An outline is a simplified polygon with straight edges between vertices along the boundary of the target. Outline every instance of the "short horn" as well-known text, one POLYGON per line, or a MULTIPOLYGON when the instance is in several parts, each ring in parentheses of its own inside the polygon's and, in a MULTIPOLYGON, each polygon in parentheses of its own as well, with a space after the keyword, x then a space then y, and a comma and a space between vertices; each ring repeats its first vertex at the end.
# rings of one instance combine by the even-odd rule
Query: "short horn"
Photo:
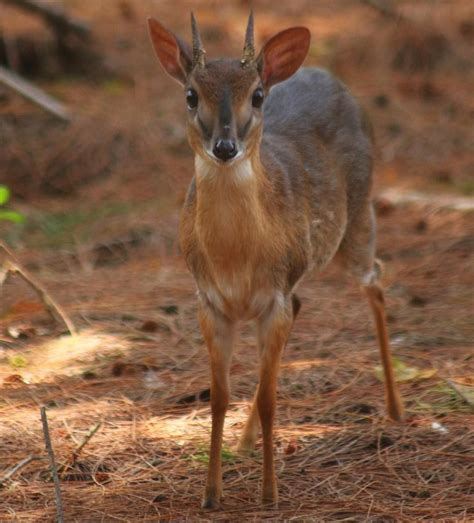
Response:
POLYGON ((191 12, 192 41, 192 47, 193 55, 192 66, 205 67, 205 51, 203 47, 201 39, 195 18, 193 12, 191 12))
POLYGON ((255 60, 254 34, 254 22, 253 9, 250 13, 247 26, 245 37, 245 41, 241 63, 243 67, 247 67, 253 64, 255 60))

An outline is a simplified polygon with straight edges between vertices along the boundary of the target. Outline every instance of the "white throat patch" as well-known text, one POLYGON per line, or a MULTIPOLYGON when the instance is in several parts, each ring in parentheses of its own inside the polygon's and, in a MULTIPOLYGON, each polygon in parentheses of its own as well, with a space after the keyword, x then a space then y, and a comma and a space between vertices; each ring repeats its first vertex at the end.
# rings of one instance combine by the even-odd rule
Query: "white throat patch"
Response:
POLYGON ((220 176, 224 176, 228 179, 230 178, 235 181, 245 181, 253 178, 254 174, 251 163, 249 159, 239 159, 227 165, 218 165, 211 160, 207 160, 196 154, 195 159, 195 168, 197 179, 211 179, 220 176))

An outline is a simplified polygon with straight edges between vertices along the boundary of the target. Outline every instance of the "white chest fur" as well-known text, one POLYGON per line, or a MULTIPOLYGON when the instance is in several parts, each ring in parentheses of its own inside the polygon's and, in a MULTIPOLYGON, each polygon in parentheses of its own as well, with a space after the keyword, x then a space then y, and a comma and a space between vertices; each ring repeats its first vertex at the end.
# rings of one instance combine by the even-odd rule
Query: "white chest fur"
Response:
POLYGON ((236 159, 229 165, 218 165, 211 160, 206 160, 197 154, 195 157, 195 170, 198 180, 210 180, 217 177, 225 178, 225 181, 240 182, 253 178, 254 175, 251 163, 249 159, 236 159))

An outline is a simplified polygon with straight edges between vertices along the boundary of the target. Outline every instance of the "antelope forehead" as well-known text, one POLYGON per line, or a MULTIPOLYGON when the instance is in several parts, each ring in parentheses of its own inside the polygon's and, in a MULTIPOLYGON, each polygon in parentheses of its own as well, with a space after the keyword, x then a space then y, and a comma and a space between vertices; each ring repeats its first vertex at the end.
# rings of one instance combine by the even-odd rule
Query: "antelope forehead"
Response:
POLYGON ((247 98, 251 89, 259 80, 259 76, 257 70, 252 68, 243 69, 239 60, 222 59, 209 62, 204 69, 196 69, 193 73, 193 78, 203 95, 209 100, 215 103, 219 102, 226 92, 230 92, 233 100, 238 101, 247 98))

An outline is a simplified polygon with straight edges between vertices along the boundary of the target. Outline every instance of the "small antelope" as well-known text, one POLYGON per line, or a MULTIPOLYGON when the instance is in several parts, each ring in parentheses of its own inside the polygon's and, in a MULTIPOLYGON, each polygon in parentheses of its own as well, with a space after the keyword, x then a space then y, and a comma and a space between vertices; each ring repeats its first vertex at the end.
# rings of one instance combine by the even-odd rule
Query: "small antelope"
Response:
POLYGON ((282 353, 300 307, 295 288, 309 269, 321 270, 336 256, 366 291, 374 316, 384 371, 388 414, 393 420, 401 420, 403 411, 392 368, 385 316, 383 291, 377 282, 381 271, 375 259, 375 222, 370 196, 372 177, 372 149, 370 125, 359 106, 344 85, 325 71, 315 68, 299 69, 308 53, 311 32, 305 27, 292 27, 273 36, 257 56, 254 46, 252 13, 248 21, 242 58, 207 60, 195 19, 191 14, 192 48, 154 19, 149 19, 149 28, 154 49, 165 71, 184 87, 187 110, 187 131, 189 142, 195 154, 195 175, 191 182, 182 213, 180 232, 181 248, 198 287, 200 327, 210 354, 212 427, 209 468, 203 503, 204 508, 218 508, 222 496, 221 454, 224 419, 229 401, 229 373, 236 326, 241 319, 256 321, 260 367, 259 382, 249 417, 240 440, 239 449, 246 451, 254 448, 260 425, 263 437, 263 467, 262 502, 274 505, 278 498, 273 455, 273 427, 275 414, 277 377, 282 353))

